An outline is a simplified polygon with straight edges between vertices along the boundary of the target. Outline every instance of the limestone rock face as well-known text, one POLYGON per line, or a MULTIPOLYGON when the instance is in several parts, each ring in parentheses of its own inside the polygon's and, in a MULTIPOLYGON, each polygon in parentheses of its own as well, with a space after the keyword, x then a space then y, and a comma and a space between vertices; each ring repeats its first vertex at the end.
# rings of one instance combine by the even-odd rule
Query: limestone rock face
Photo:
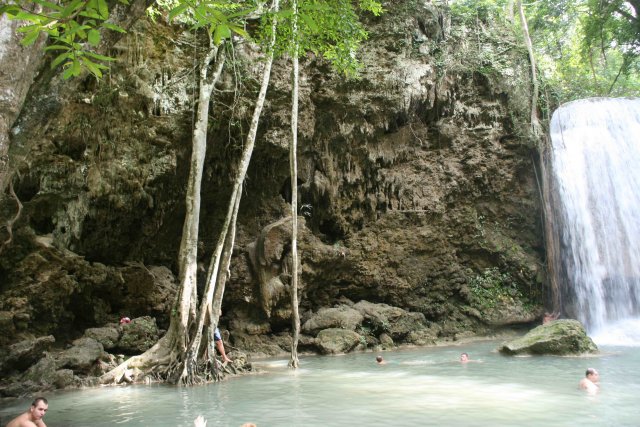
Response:
POLYGON ((522 337, 502 345, 499 349, 501 353, 509 355, 519 355, 523 354, 536 355, 544 355, 544 354, 565 356, 570 355, 578 355, 588 353, 597 353, 598 349, 596 345, 587 334, 582 324, 576 320, 566 320, 562 319, 553 321, 539 326, 535 328, 522 337))
MULTIPOLYGON (((317 351, 315 334, 344 342, 335 351, 352 348, 432 342, 436 337, 455 338, 534 319, 543 293, 543 243, 532 153, 535 141, 528 140, 529 67, 511 31, 484 22, 478 32, 454 21, 446 9, 427 2, 392 0, 384 16, 364 19, 369 36, 360 53, 363 65, 361 79, 352 81, 332 71, 325 60, 310 54, 301 61, 298 176, 299 202, 300 311, 310 333, 302 337, 304 350, 317 351), (345 305, 359 312, 332 310, 323 321, 318 313, 345 305)), ((50 73, 41 73, 30 90, 10 132, 9 158, 16 171, 13 184, 24 211, 14 226, 13 242, 0 253, 0 323, 7 331, 0 344, 7 347, 28 335, 78 338, 89 328, 108 327, 122 316, 154 318, 160 330, 167 328, 177 287, 177 262, 185 210, 185 188, 189 174, 193 112, 197 85, 193 77, 193 32, 141 18, 109 52, 117 57, 106 80, 78 79, 70 88, 50 73)), ((288 351, 290 331, 290 189, 288 143, 290 131, 290 63, 276 60, 243 192, 220 326, 230 331, 229 345, 271 355, 288 351)), ((209 142, 203 176, 198 258, 200 291, 219 235, 255 101, 255 84, 260 78, 263 62, 258 48, 249 42, 237 45, 233 67, 225 69, 210 111, 209 142)), ((140 353, 157 337, 151 328, 148 334, 124 335, 110 351, 140 353)), ((9 200, 0 206, 1 219, 15 215, 16 202, 9 200)), ((114 337, 96 332, 95 337, 109 347, 114 337)))
POLYGON ((24 340, 10 346, 0 354, 0 373, 4 372, 8 372, 13 369, 24 370, 42 358, 44 352, 50 349, 55 340, 54 336, 47 336, 34 339, 24 340))

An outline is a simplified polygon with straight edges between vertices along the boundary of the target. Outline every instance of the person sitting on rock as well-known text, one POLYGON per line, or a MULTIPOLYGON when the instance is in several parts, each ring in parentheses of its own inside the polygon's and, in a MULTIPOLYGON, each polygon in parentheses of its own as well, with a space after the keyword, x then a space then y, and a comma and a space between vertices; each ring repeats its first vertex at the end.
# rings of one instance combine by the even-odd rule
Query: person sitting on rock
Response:
POLYGON ((216 348, 222 359, 223 363, 232 362, 232 361, 226 354, 223 341, 220 332, 218 328, 216 326, 214 333, 214 339, 216 347, 216 348))
POLYGON ((30 409, 12 420, 5 427, 46 427, 46 425, 42 419, 44 416, 48 409, 48 401, 43 397, 37 397, 32 403, 30 409))
POLYGON ((559 315, 558 313, 552 312, 554 313, 545 312, 542 323, 545 324, 558 319, 559 315))

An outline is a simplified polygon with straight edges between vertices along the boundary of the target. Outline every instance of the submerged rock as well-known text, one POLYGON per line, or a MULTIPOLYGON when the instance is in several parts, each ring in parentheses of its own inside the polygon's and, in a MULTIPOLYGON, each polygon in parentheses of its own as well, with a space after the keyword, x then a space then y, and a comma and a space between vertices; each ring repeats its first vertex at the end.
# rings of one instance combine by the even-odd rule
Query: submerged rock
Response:
POLYGON ((570 319, 563 319, 550 322, 539 326, 530 331, 524 336, 515 340, 505 343, 498 349, 501 353, 509 355, 518 355, 522 354, 537 355, 551 354, 552 355, 578 355, 588 353, 597 353, 598 349, 596 345, 587 334, 583 326, 579 321, 570 319))

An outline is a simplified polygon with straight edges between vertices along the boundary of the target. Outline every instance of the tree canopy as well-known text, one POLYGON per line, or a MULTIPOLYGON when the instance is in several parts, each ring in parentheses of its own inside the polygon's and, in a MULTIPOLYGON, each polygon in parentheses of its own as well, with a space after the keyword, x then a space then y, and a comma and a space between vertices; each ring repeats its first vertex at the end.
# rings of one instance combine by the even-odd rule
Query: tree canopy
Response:
MULTIPOLYGON (((640 96, 640 23, 638 19, 639 1, 608 0, 539 0, 535 2, 523 3, 528 21, 530 34, 540 72, 541 88, 547 99, 554 103, 560 103, 586 97, 601 96, 640 96)), ((513 14, 513 0, 457 0, 452 3, 452 13, 465 20, 508 20, 513 14)), ((514 26, 519 24, 514 20, 514 26)))

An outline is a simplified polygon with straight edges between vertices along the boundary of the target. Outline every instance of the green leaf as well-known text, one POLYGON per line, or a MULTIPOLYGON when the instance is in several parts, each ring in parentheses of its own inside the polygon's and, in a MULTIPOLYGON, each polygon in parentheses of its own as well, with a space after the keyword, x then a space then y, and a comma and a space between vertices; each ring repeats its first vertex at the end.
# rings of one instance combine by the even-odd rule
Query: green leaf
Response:
POLYGON ((63 10, 63 7, 61 5, 51 2, 43 0, 39 0, 38 3, 39 4, 47 8, 54 10, 59 11, 63 10))
POLYGON ((126 33, 126 30, 119 26, 111 23, 105 22, 101 24, 101 27, 114 31, 121 33, 126 33))
POLYGON ((19 10, 15 15, 14 19, 28 21, 28 22, 32 22, 38 24, 42 23, 46 19, 42 17, 37 15, 23 10, 19 10))
POLYGON ((169 16, 169 21, 174 20, 176 16, 181 15, 189 8, 189 4, 187 3, 181 3, 176 7, 170 10, 169 13, 168 18, 169 16))
POLYGON ((105 0, 97 0, 98 8, 99 13, 104 20, 108 19, 109 15, 108 5, 107 4, 105 0))
POLYGON ((66 68, 63 73, 63 78, 66 80, 73 76, 72 75, 71 68, 66 68))
POLYGON ((216 25, 213 36, 213 41, 215 45, 220 45, 221 41, 224 39, 230 38, 231 36, 231 31, 228 25, 221 24, 217 26, 216 25))
POLYGON ((100 42, 101 38, 99 31, 95 30, 96 29, 91 29, 88 33, 88 41, 91 46, 98 46, 100 42))
POLYGON ((69 46, 63 45, 57 45, 53 44, 55 45, 50 45, 44 48, 45 51, 60 50, 68 50, 70 49, 69 46))
POLYGON ((79 76, 82 70, 82 67, 80 62, 76 59, 74 59, 70 68, 73 76, 79 76))
POLYGON ((61 12, 61 18, 63 19, 67 18, 73 14, 76 10, 84 6, 84 1, 82 0, 72 0, 61 12))
POLYGON ((51 66, 52 69, 56 67, 60 64, 65 60, 70 58, 72 55, 72 53, 71 52, 67 52, 59 55, 52 61, 51 66))
POLYGON ((251 39, 251 37, 249 33, 242 27, 237 25, 231 25, 228 27, 232 30, 231 31, 237 34, 246 39, 251 39))
POLYGON ((91 57, 100 61, 106 61, 108 62, 117 60, 115 58, 98 54, 94 52, 88 51, 85 52, 85 55, 91 57))
POLYGON ((90 10, 86 10, 78 14, 81 16, 96 19, 101 20, 102 18, 100 14, 96 11, 92 9, 90 10))
POLYGON ((25 34, 25 36, 21 41, 20 43, 24 46, 28 46, 33 44, 37 39, 40 34, 40 32, 39 31, 34 29, 34 30, 29 32, 25 34))
POLYGON ((88 70, 90 72, 99 79, 100 78, 102 77, 102 73, 98 65, 91 61, 86 58, 82 58, 82 62, 83 64, 88 70))
POLYGON ((319 32, 319 28, 318 26, 310 15, 304 14, 300 14, 302 15, 299 15, 306 24, 311 30, 314 34, 315 33, 319 32))

